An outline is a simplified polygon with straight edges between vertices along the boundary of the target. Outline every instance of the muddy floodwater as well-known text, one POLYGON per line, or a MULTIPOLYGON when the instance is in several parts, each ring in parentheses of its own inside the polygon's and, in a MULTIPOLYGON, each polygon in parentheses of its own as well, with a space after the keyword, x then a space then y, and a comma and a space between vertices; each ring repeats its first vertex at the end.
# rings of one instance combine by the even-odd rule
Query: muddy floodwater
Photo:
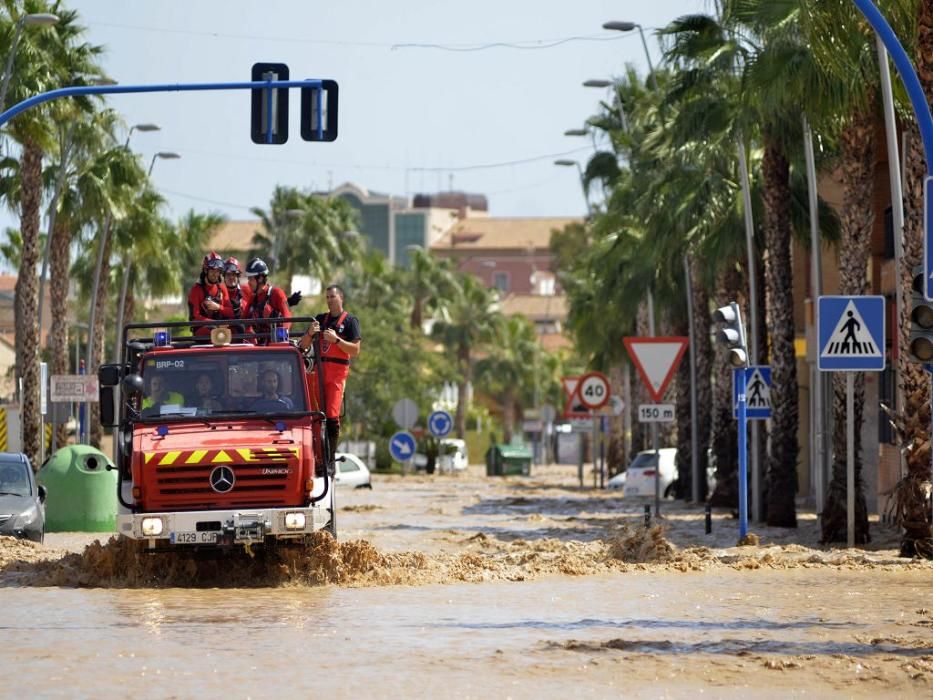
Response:
POLYGON ((530 478, 488 479, 475 469, 461 475, 375 477, 373 491, 340 491, 339 541, 322 534, 305 548, 251 557, 243 552, 216 562, 166 555, 138 557, 126 541, 75 533, 49 533, 44 546, 0 538, 0 697, 313 697, 396 697, 513 698, 568 697, 933 697, 933 564, 897 558, 898 532, 873 522, 871 546, 860 551, 819 547, 816 518, 803 511, 796 531, 750 526, 760 544, 736 548, 737 524, 728 513, 715 513, 712 535, 704 532, 702 510, 670 501, 662 504, 662 518, 644 526, 644 502, 574 486, 575 469, 551 467, 530 478))

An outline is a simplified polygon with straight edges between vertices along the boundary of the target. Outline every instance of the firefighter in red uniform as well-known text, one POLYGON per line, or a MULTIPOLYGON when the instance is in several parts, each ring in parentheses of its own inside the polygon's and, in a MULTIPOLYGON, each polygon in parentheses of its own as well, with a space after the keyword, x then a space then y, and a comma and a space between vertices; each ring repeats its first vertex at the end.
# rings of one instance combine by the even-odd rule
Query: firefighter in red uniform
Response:
MULTIPOLYGON (((323 372, 324 396, 328 443, 329 447, 328 463, 332 462, 340 431, 340 413, 346 380, 350 370, 350 359, 359 356, 361 339, 359 319, 343 310, 344 293, 338 285, 331 285, 326 289, 327 313, 319 314, 299 342, 299 347, 304 350, 311 347, 315 334, 320 333, 320 365, 323 372)), ((310 394, 317 398, 320 393, 320 384, 315 370, 307 375, 310 394)))
MULTIPOLYGON (((230 256, 224 262, 224 285, 227 291, 230 303, 222 312, 224 317, 237 320, 244 319, 248 316, 251 293, 249 286, 245 284, 240 285, 240 277, 241 271, 239 262, 236 257, 230 256)), ((241 324, 231 326, 232 333, 239 334, 249 332, 249 327, 241 324)))
MULTIPOLYGON (((199 281, 193 285, 188 296, 189 321, 198 321, 216 320, 224 318, 224 309, 230 306, 229 296, 221 278, 224 270, 224 263, 222 259, 217 253, 213 251, 204 257, 199 281)), ((191 328, 194 335, 210 335, 211 327, 191 328)))
MULTIPOLYGON (((245 270, 250 293, 247 308, 247 319, 263 319, 290 318, 289 300, 280 288, 271 286, 268 282, 269 269, 266 263, 258 258, 253 258, 247 265, 245 270)), ((268 334, 271 330, 271 324, 259 324, 253 323, 253 331, 262 334, 268 334)), ((290 328, 290 323, 286 322, 281 324, 284 328, 290 328)), ((265 338, 256 341, 260 344, 265 344, 265 338)))

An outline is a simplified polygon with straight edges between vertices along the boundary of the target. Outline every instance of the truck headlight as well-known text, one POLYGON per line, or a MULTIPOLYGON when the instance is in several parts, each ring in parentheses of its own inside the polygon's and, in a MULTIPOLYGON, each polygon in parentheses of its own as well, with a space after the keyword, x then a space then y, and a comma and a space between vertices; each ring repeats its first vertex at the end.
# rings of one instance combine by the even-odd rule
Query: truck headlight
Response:
POLYGON ((300 529, 304 529, 306 524, 306 517, 304 513, 296 512, 287 512, 285 515, 285 528, 295 530, 300 529))
POLYGON ((161 535, 163 531, 163 522, 161 518, 157 517, 148 517, 142 519, 141 528, 142 534, 145 536, 153 537, 161 535))

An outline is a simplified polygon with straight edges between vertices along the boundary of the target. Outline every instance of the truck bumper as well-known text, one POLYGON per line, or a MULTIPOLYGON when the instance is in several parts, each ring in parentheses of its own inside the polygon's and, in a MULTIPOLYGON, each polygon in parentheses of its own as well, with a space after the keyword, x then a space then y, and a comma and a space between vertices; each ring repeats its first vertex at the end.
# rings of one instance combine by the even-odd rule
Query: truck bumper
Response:
POLYGON ((140 513, 130 514, 117 514, 117 531, 130 539, 148 540, 150 548, 169 546, 218 546, 240 544, 263 544, 268 536, 280 540, 300 539, 328 525, 331 520, 331 509, 323 504, 306 507, 140 513))

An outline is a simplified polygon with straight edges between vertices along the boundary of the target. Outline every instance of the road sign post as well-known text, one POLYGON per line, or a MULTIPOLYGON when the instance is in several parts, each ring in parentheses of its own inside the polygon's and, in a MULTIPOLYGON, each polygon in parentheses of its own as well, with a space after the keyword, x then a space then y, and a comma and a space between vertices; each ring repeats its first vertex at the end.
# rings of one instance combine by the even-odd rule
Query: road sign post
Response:
POLYGON ((734 374, 738 395, 738 437, 739 471, 738 479, 739 495, 739 539, 740 543, 746 538, 748 527, 747 496, 747 414, 746 391, 746 379, 745 368, 735 368, 734 374))
MULTIPOLYGON (((670 382, 674 377, 676 370, 689 342, 688 337, 655 337, 623 337, 623 342, 649 394, 655 402, 660 402, 670 382)), ((652 421, 652 440, 657 466, 655 473, 655 516, 660 517, 660 461, 657 434, 657 425, 652 421)))
POLYGON ((846 478, 847 544, 851 549, 855 543, 855 473, 854 458, 855 444, 854 405, 854 371, 883 371, 885 366, 885 298, 881 296, 821 296, 818 300, 817 322, 819 339, 818 348, 818 368, 822 371, 846 371, 846 478))

